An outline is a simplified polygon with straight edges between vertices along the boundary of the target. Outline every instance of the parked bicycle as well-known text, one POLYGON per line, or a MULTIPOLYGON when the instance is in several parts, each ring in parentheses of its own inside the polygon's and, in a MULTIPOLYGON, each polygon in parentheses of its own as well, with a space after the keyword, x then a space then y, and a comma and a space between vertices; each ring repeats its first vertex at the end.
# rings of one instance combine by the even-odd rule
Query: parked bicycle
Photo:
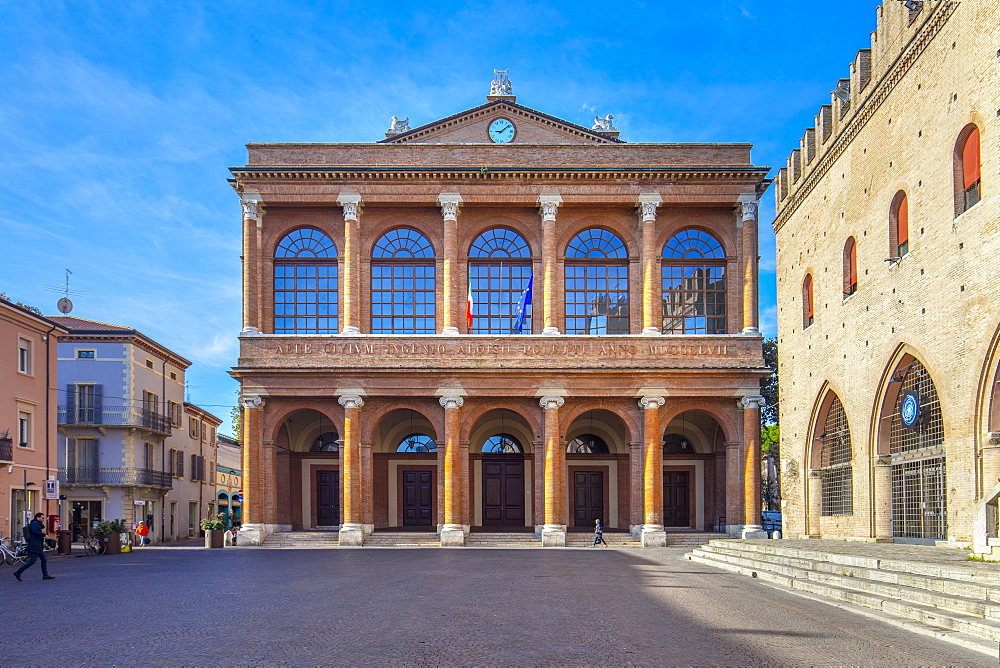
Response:
POLYGON ((90 536, 83 539, 84 553, 86 556, 105 555, 105 545, 95 536, 90 536))
POLYGON ((19 563, 24 563, 28 558, 26 547, 23 541, 19 542, 15 540, 14 544, 8 544, 7 539, 0 535, 0 563, 10 564, 19 563))

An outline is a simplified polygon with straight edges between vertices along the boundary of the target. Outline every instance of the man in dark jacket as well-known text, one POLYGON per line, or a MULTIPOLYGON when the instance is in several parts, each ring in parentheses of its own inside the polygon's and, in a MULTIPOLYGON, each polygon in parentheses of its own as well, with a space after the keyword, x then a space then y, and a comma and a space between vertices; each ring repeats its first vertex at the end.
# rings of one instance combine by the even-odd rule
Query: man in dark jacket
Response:
POLYGON ((29 539, 26 550, 30 557, 28 561, 13 573, 17 581, 21 581, 21 574, 35 563, 39 558, 41 561, 41 567, 44 581, 55 577, 48 574, 47 565, 47 558, 44 553, 44 541, 47 532, 41 518, 44 517, 43 513, 36 513, 28 528, 29 535, 29 539))

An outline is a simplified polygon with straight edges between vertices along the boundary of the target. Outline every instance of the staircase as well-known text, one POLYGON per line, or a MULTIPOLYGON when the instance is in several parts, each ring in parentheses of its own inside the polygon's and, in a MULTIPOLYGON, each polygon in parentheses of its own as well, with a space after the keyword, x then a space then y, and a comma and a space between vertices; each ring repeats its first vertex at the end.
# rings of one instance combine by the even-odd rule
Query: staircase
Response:
POLYGON ((440 538, 435 532, 413 532, 409 531, 401 532, 376 532, 368 535, 364 541, 364 547, 440 547, 440 538))
POLYGON ((339 535, 337 531, 297 531, 293 532, 275 532, 267 535, 261 547, 269 548, 316 549, 337 547, 339 543, 339 535))
MULTIPOLYGON (((604 531, 603 537, 608 546, 613 548, 634 547, 641 547, 641 542, 629 533, 610 532, 604 531)), ((566 547, 589 547, 593 545, 594 535, 592 532, 588 533, 568 532, 566 536, 566 547)), ((603 548, 603 545, 598 545, 597 548, 603 548)))
POLYGON ((709 541, 720 539, 727 539, 733 537, 728 534, 718 533, 710 533, 690 531, 681 531, 675 532, 667 530, 667 538, 666 543, 667 547, 683 547, 692 548, 699 547, 709 541))
POLYGON ((713 540, 685 555, 689 560, 756 578, 768 584, 788 587, 800 593, 828 599, 841 607, 875 617, 904 628, 988 653, 996 658, 1000 633, 1000 568, 964 561, 964 552, 948 548, 921 548, 927 550, 944 549, 944 553, 927 552, 924 561, 915 560, 913 551, 885 549, 880 556, 873 556, 878 548, 859 549, 853 554, 846 548, 843 553, 782 546, 782 541, 713 540))
POLYGON ((540 538, 533 533, 523 532, 474 532, 466 536, 466 547, 516 548, 541 548, 540 538))

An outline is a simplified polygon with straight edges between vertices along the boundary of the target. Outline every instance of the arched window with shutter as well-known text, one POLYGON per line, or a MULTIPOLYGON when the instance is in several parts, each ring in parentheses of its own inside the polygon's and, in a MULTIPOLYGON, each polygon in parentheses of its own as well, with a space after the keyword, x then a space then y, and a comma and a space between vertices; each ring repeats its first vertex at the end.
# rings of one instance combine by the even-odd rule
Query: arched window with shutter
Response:
POLYGON ((854 294, 857 289, 857 271, 856 242, 854 236, 848 238, 844 248, 843 257, 843 292, 845 297, 854 294))
POLYGON ((813 324, 814 318, 813 291, 813 282, 811 274, 807 274, 803 282, 802 292, 803 310, 803 328, 807 328, 813 324))
POLYGON ((980 130, 975 124, 969 124, 960 132, 955 152, 956 198, 956 215, 964 212, 979 202, 982 196, 981 185, 980 130))
POLYGON ((895 195, 890 206, 889 217, 889 255, 890 259, 898 260, 906 255, 909 249, 908 232, 908 201, 906 193, 900 189, 895 195))

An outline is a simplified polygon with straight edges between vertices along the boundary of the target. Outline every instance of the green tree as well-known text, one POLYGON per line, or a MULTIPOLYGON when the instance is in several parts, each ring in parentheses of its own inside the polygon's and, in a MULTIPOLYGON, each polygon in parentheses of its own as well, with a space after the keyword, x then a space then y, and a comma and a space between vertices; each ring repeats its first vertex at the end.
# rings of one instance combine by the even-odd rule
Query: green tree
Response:
POLYGON ((760 381, 760 391, 765 400, 765 405, 761 411, 761 419, 762 425, 779 425, 778 403, 779 399, 778 377, 778 346, 776 337, 763 339, 763 354, 765 365, 773 370, 770 375, 760 381))

